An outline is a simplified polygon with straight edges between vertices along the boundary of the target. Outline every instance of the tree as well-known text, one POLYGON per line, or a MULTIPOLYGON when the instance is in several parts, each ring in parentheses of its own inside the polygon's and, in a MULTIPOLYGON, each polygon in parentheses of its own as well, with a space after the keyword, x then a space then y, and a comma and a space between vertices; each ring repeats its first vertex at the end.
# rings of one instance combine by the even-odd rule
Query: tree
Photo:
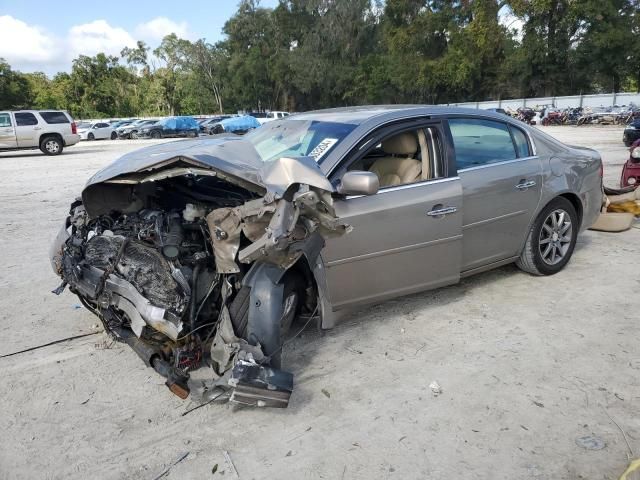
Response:
POLYGON ((19 72, 13 71, 8 63, 4 59, 0 58, 0 109, 23 108, 27 108, 31 103, 32 94, 29 82, 25 76, 19 72))

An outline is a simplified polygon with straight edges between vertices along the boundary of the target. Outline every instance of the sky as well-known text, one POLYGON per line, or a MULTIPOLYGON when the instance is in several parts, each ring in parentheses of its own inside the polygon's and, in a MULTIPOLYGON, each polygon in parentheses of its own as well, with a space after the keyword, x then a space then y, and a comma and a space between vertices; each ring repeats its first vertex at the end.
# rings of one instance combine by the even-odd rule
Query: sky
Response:
MULTIPOLYGON (((224 23, 236 12, 238 0, 181 1, 119 0, 78 1, 74 0, 0 0, 0 57, 9 62, 13 69, 25 72, 43 71, 51 76, 59 71, 70 71, 72 60, 81 54, 92 56, 100 52, 118 56, 124 46, 135 46, 136 40, 144 40, 153 50, 165 35, 175 32, 179 37, 194 40, 205 37, 212 44, 223 38, 222 30, 224 23)), ((260 5, 264 7, 274 7, 278 0, 261 0, 260 5)))
MULTIPOLYGON (((100 52, 118 56, 125 46, 135 46, 136 40, 143 40, 153 49, 158 46, 163 37, 171 33, 193 41, 203 37, 212 44, 223 38, 222 29, 225 23, 237 10, 238 0, 127 0, 98 0, 94 1, 60 0, 0 0, 0 57, 9 62, 13 69, 25 72, 43 71, 50 76, 59 71, 70 71, 72 62, 80 54, 92 56, 100 52)), ((501 15, 501 22, 511 28, 521 27, 520 22, 515 22, 505 10, 501 15)), ((279 0, 261 0, 260 5, 264 7, 275 7, 279 0)))

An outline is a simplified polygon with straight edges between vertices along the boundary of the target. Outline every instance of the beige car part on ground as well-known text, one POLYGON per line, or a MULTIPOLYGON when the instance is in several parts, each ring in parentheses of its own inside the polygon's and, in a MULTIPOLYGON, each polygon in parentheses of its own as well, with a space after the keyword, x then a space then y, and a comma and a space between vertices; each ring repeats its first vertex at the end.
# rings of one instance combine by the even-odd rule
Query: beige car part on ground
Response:
POLYGON ((636 215, 640 215, 640 189, 636 189, 635 191, 626 193, 621 195, 609 196, 604 197, 604 203, 602 212, 596 221, 590 228, 592 230, 608 232, 620 232, 628 230, 633 225, 636 215))

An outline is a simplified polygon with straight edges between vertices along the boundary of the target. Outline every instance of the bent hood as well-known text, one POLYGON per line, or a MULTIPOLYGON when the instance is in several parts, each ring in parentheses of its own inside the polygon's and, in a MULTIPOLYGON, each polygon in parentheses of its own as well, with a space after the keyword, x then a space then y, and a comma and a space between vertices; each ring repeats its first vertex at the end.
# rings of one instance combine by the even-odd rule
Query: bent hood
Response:
POLYGON ((220 137, 211 139, 177 141, 148 147, 124 155, 92 176, 86 184, 82 194, 87 211, 91 212, 91 202, 87 192, 92 190, 97 184, 140 183, 178 175, 217 175, 226 180, 263 195, 269 192, 276 198, 282 197, 292 185, 304 184, 330 192, 335 190, 313 158, 309 157, 282 158, 268 163, 263 162, 253 145, 241 137, 220 137))

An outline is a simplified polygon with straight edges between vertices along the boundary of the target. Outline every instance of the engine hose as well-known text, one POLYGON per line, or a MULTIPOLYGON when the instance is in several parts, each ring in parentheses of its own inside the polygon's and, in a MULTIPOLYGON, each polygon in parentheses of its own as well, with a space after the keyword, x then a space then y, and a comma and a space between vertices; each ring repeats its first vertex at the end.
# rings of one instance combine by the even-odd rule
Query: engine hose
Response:
POLYGON ((197 263, 194 268, 192 276, 191 295, 190 311, 189 320, 189 331, 193 331, 195 328, 196 317, 197 299, 197 283, 200 272, 202 265, 201 263, 197 263))

